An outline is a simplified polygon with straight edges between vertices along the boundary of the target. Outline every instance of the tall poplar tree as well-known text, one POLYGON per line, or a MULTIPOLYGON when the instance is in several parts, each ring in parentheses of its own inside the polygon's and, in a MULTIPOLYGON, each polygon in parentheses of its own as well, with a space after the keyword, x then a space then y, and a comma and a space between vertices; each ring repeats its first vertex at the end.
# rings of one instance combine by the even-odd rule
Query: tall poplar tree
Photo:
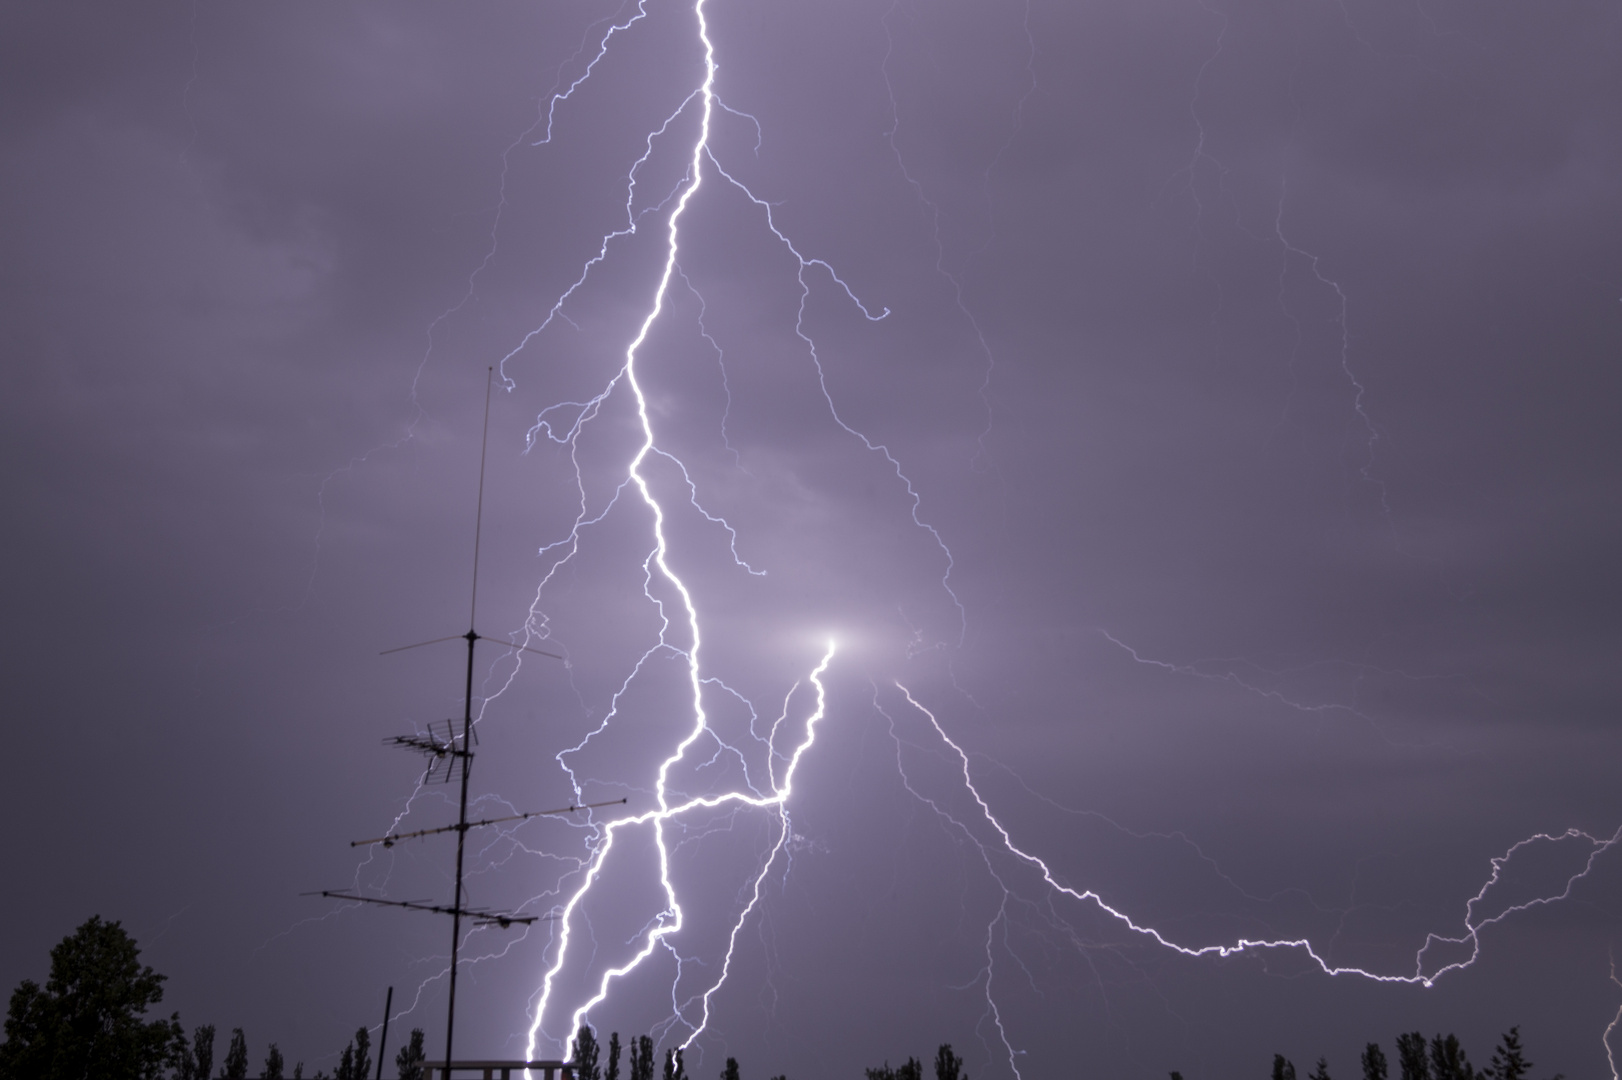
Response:
POLYGON ((1432 1080, 1475 1080, 1476 1074, 1460 1044, 1456 1036, 1451 1033, 1445 1037, 1438 1034, 1431 1041, 1431 1058, 1432 1080))
POLYGON ((284 1080, 284 1059, 277 1044, 273 1042, 269 1046, 266 1057, 260 1076, 260 1080, 284 1080))
POLYGON ((599 1063, 600 1049, 593 1030, 583 1023, 576 1034, 573 1059, 575 1065, 574 1074, 577 1080, 603 1080, 599 1063))
POLYGON ((222 1067, 221 1080, 247 1080, 249 1066, 247 1048, 243 1028, 234 1028, 222 1067))
POLYGON ((202 1025, 194 1028, 192 1042, 190 1048, 185 1047, 182 1041, 180 1048, 177 1069, 179 1080, 209 1080, 213 1068, 215 1029, 214 1025, 202 1025))
POLYGON ((935 1061, 935 1070, 936 1080, 968 1080, 967 1075, 962 1071, 963 1060, 954 1053, 950 1044, 942 1044, 938 1049, 935 1061))
POLYGON ((397 1053, 396 1064, 399 1080, 423 1080, 425 1071, 426 1055, 424 1047, 424 1033, 422 1028, 415 1028, 411 1031, 407 1044, 397 1053))
POLYGON ((635 1037, 631 1045, 630 1060, 630 1080, 653 1080, 655 1064, 653 1043, 651 1037, 644 1035, 635 1037))
POLYGON ((1397 1036, 1396 1044, 1401 1080, 1431 1080, 1425 1040, 1420 1031, 1397 1036))

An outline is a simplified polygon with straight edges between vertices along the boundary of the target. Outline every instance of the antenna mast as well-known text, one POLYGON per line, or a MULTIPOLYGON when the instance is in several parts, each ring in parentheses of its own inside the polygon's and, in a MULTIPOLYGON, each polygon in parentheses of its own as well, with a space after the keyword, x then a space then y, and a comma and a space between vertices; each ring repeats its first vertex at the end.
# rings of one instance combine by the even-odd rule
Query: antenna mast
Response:
POLYGON ((426 734, 396 737, 385 741, 427 754, 430 762, 422 780, 425 784, 439 778, 447 783, 460 767, 459 815, 456 824, 355 842, 352 846, 377 843, 389 848, 400 840, 456 831, 457 837, 454 901, 449 907, 421 901, 390 900, 337 890, 322 890, 320 896, 451 915, 453 921, 445 1048, 445 1077, 451 1069, 461 922, 464 914, 474 920, 475 925, 508 927, 513 924, 530 925, 543 916, 463 907, 463 882, 466 833, 469 829, 510 821, 523 821, 532 817, 565 814, 601 806, 626 803, 626 799, 468 821, 469 767, 473 756, 472 699, 475 643, 483 639, 516 651, 528 652, 561 660, 560 654, 483 636, 475 630, 478 571, 482 529, 482 504, 494 367, 488 368, 476 508, 469 628, 466 633, 386 650, 386 654, 454 640, 466 640, 466 663, 461 737, 454 735, 454 721, 445 721, 439 734, 431 722, 426 734))
POLYGON ((452 908, 453 935, 450 965, 444 1075, 449 1080, 459 957, 465 842, 467 831, 467 807, 471 756, 471 733, 474 651, 478 635, 475 629, 478 566, 482 528, 482 504, 488 437, 488 426, 494 367, 488 367, 486 395, 481 438, 481 450, 476 503, 475 538, 473 555, 469 631, 464 635, 467 643, 463 728, 461 748, 462 758, 454 897, 452 908))

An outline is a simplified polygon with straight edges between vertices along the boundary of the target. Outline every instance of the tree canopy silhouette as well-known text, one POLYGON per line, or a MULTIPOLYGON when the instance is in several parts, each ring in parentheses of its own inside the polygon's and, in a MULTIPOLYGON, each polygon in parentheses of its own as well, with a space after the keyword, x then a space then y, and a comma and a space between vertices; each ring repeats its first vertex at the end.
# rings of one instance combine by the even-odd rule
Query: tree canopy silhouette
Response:
POLYGON ((1361 1058, 1364 1080, 1388 1080, 1388 1063, 1383 1051, 1378 1043, 1368 1043, 1361 1058))
POLYGON ((651 1037, 644 1035, 635 1038, 631 1043, 630 1056, 630 1080, 653 1080, 654 1072, 654 1047, 651 1037))
POLYGON ((602 1073, 599 1065, 600 1047, 593 1030, 588 1025, 582 1024, 576 1035, 573 1059, 576 1064, 574 1074, 577 1080, 602 1080, 602 1073))
POLYGON ((6 1041, 0 1045, 0 1080, 76 1080, 89 1075, 155 1080, 184 1045, 177 1015, 167 1020, 145 1020, 147 1009, 161 1001, 164 977, 139 962, 139 948, 119 924, 93 916, 52 949, 50 974, 44 987, 25 979, 12 994, 5 1024, 6 1041))
MULTIPOLYGON (((1527 1080, 1532 1065, 1524 1056, 1518 1027, 1512 1027, 1503 1037, 1487 1068, 1479 1070, 1472 1066, 1456 1035, 1436 1035, 1428 1042, 1419 1031, 1401 1034, 1395 1040, 1401 1080, 1527 1080)), ((1369 1042, 1361 1056, 1363 1080, 1388 1080, 1389 1068, 1387 1059, 1379 1044, 1369 1042)), ((1274 1054, 1271 1080, 1295 1080, 1295 1067, 1284 1055, 1274 1054)), ((1321 1057, 1308 1080, 1330 1080, 1327 1061, 1321 1057)), ((1181 1075, 1173 1071, 1171 1080, 1181 1080, 1181 1075)), ((1552 1080, 1564 1080, 1557 1075, 1552 1080)))
POLYGON ((424 1047, 424 1031, 420 1028, 414 1028, 411 1032, 407 1043, 396 1055, 397 1073, 399 1080, 422 1080, 425 1072, 426 1055, 424 1047))
POLYGON ((248 1054, 243 1028, 234 1028, 222 1069, 221 1080, 247 1080, 249 1067, 248 1054))

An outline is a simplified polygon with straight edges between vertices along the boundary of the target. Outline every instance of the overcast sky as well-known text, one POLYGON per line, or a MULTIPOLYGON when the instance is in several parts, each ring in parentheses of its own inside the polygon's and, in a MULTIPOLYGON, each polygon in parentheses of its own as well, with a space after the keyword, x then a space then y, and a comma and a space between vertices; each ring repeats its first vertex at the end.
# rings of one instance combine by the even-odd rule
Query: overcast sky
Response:
POLYGON ((470 833, 470 903, 554 915, 580 891, 614 813, 655 810, 659 768, 697 728, 689 665, 696 660, 707 726, 667 772, 665 801, 771 794, 807 737, 782 809, 730 803, 671 816, 662 831, 681 914, 666 908, 652 826, 625 827, 568 919, 468 936, 455 1056, 522 1057, 552 968, 536 1053, 559 1056, 574 1011, 660 927, 672 931, 589 1012, 596 1028, 684 1043, 696 1078, 736 1055, 747 1077, 838 1078, 954 1043, 975 1078, 1262 1076, 1276 1051, 1350 1077, 1366 1041, 1455 1030, 1482 1065, 1501 1031, 1519 1024, 1540 1075, 1611 1076, 1604 1033, 1622 1006, 1618 764, 1621 759, 1622 9, 1601 0, 987 0, 949 4, 705 0, 713 85, 693 2, 569 3, 6 4, 0 11, 0 416, 7 753, 0 989, 46 975, 48 947, 94 913, 122 921, 169 982, 164 1007, 324 1069, 394 987, 393 1045, 414 1025, 442 1049, 449 924, 439 916, 300 895, 321 888, 449 903, 454 844, 445 836, 367 850, 349 842, 452 820, 454 797, 383 740, 461 714, 463 654, 455 643, 382 657, 382 649, 466 631, 486 372, 494 366, 476 629, 567 656, 478 656, 477 816, 626 797, 626 807, 470 833), (1187 949, 1299 939, 1329 966, 1405 978, 1461 962, 1429 987, 1323 971, 1303 947, 1190 958, 1132 927, 1187 949), (811 677, 832 638, 821 720, 811 677))

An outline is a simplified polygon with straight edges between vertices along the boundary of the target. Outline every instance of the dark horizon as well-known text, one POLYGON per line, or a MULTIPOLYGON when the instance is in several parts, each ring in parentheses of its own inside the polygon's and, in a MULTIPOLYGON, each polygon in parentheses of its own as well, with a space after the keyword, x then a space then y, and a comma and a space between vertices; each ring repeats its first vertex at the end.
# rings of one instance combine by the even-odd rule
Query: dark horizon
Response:
POLYGON ((1230 1077, 1282 1054, 1350 1077, 1365 1042, 1450 1031, 1481 1056, 1518 1024, 1539 1074, 1610 1075, 1606 1031, 1622 1012, 1620 799, 1622 376, 1622 9, 1594 2, 1051 3, 770 5, 701 0, 713 85, 693 0, 563 4, 133 7, 73 2, 0 14, 4 275, 5 667, 13 746, 0 985, 44 979, 50 947, 94 913, 123 922, 188 1026, 244 1027, 256 1069, 266 1043, 323 1070, 395 986, 393 1032, 420 1027, 442 1048, 449 927, 441 916, 301 896, 324 888, 448 904, 453 842, 439 835, 363 850, 350 842, 454 820, 456 798, 386 740, 462 714, 463 658, 455 643, 386 656, 388 648, 466 631, 486 370, 494 366, 476 630, 563 654, 567 662, 481 652, 470 814, 489 817, 625 797, 593 820, 655 813, 665 759, 666 835, 682 923, 665 903, 651 825, 619 825, 598 886, 571 906, 601 837, 580 820, 534 819, 469 835, 469 905, 568 918, 470 934, 457 989, 456 1057, 522 1058, 544 993, 536 1053, 559 1057, 573 1017, 657 933, 646 961, 610 983, 591 1024, 683 1043, 695 1078, 735 1056, 750 1076, 837 1077, 951 1042, 976 1080, 1059 1075, 1230 1077), (1201 952, 1253 940, 1298 946, 1201 952))

